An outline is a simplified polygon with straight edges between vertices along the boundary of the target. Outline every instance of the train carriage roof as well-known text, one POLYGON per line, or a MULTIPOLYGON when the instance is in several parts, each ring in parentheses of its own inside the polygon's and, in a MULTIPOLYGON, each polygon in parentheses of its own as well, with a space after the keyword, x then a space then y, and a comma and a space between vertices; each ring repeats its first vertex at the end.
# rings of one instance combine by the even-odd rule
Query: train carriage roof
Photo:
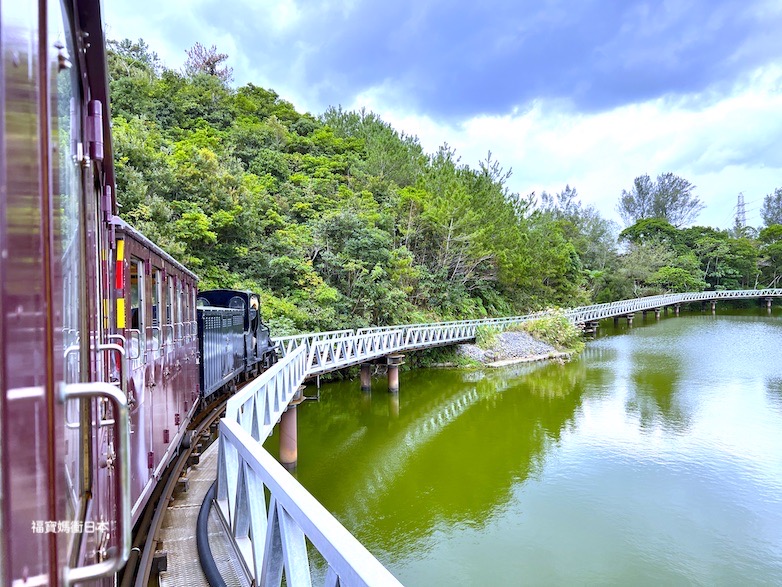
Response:
POLYGON ((147 248, 156 255, 160 257, 187 275, 191 277, 194 281, 198 282, 198 276, 157 245, 150 240, 139 231, 120 218, 116 216, 112 220, 112 224, 116 227, 117 231, 130 236, 147 248))

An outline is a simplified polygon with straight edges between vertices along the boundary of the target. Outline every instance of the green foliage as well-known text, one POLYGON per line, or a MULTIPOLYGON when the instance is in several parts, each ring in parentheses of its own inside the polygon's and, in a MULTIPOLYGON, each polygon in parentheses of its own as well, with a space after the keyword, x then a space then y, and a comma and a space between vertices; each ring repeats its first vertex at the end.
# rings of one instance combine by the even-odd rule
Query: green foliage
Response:
POLYGON ((695 278, 692 273, 680 267, 665 266, 657 270, 649 279, 649 283, 658 286, 666 292, 677 292, 681 293, 686 292, 703 290, 706 286, 706 282, 695 278))
POLYGON ((476 335, 475 337, 476 345, 482 349, 490 349, 495 345, 497 338, 501 331, 499 328, 483 325, 482 325, 476 328, 476 335))
POLYGON ((449 346, 447 347, 438 347, 427 349, 408 355, 402 368, 403 370, 423 368, 448 367, 455 367, 468 369, 483 368, 483 363, 459 353, 456 346, 449 346))
POLYGON ((580 352, 584 347, 583 334, 582 330, 572 323, 562 310, 551 310, 546 315, 521 323, 518 327, 536 338, 550 344, 561 351, 567 351, 580 352))
MULTIPOLYGON (((770 227, 756 241, 701 227, 681 230, 659 220, 648 220, 624 231, 628 251, 617 254, 616 227, 601 217, 593 207, 580 205, 576 189, 569 186, 554 196, 543 193, 536 209, 534 194, 522 196, 506 189, 510 173, 489 155, 472 169, 447 145, 427 155, 416 138, 400 133, 373 113, 330 108, 320 117, 300 113, 274 91, 250 84, 234 89, 227 85, 226 56, 202 47, 190 56, 186 73, 165 69, 144 41, 111 43, 108 58, 118 202, 123 217, 200 275, 202 287, 241 287, 263 291, 264 315, 276 334, 310 330, 518 314, 552 305, 570 306, 702 285, 719 288, 778 282, 782 269, 782 248, 770 227)), ((663 175, 657 182, 670 192, 677 182, 663 175)))
POLYGON ((636 223, 622 231, 619 236, 619 240, 626 240, 632 243, 644 242, 653 239, 659 242, 664 242, 672 246, 677 243, 679 232, 675 227, 665 220, 660 218, 646 218, 638 221, 636 223))
POLYGON ((687 180, 669 172, 660 174, 654 183, 647 174, 636 178, 632 187, 629 191, 623 190, 617 209, 621 216, 629 225, 644 219, 661 219, 675 226, 680 226, 688 223, 695 219, 704 206, 698 197, 694 195, 695 186, 687 180))
POLYGON ((776 188, 773 194, 769 194, 764 197, 764 202, 761 211, 761 216, 765 225, 769 227, 782 224, 782 188, 776 188))

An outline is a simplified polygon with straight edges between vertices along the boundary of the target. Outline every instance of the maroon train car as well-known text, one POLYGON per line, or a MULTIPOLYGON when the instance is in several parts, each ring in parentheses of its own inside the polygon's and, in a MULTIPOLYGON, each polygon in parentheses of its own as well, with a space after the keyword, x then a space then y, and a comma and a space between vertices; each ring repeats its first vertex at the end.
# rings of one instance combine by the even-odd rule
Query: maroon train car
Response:
POLYGON ((131 497, 133 501, 132 516, 135 523, 163 470, 174 455, 187 430, 187 425, 198 405, 198 348, 196 312, 196 276, 136 230, 118 218, 113 218, 115 228, 114 269, 115 335, 126 350, 127 373, 116 373, 117 380, 124 381, 131 417, 131 497))
POLYGON ((107 89, 106 61, 99 0, 16 2, 0 0, 0 294, 0 585, 60 585, 92 580, 111 582, 128 557, 132 523, 139 514, 158 476, 178 445, 197 400, 196 280, 193 274, 116 217, 107 89))

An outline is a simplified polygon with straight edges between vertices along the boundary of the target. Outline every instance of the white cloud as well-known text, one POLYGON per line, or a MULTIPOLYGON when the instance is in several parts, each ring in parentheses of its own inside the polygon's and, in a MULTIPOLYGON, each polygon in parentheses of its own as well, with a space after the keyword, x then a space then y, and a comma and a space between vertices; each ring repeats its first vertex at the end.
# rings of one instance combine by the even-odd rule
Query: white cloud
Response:
POLYGON ((514 168, 509 188, 520 193, 561 190, 567 183, 577 188, 583 201, 594 205, 607 217, 618 219, 614 209, 622 190, 630 187, 636 176, 647 172, 651 177, 670 170, 697 185, 696 193, 707 206, 697 222, 725 228, 731 225, 738 194, 743 192, 748 203, 748 223, 757 225, 763 196, 782 184, 782 68, 768 68, 756 72, 730 96, 720 101, 707 102, 698 110, 694 105, 700 100, 656 100, 622 107, 592 116, 573 112, 564 104, 537 102, 527 111, 501 116, 482 116, 469 119, 457 127, 438 124, 430 118, 396 110, 385 97, 382 87, 361 94, 350 107, 366 107, 373 110, 398 129, 418 136, 425 149, 431 152, 444 142, 454 147, 465 162, 474 167, 490 150, 503 166, 514 168))
MULTIPOLYGON (((173 0, 163 3, 139 0, 133 3, 119 1, 106 4, 109 38, 144 38, 169 68, 180 69, 185 59, 184 49, 199 41, 229 54, 237 84, 251 83, 272 88, 299 108, 317 114, 326 106, 319 101, 319 95, 344 95, 342 105, 351 108, 368 107, 401 131, 418 136, 429 153, 447 141, 466 162, 474 166, 491 151, 501 164, 515 170, 508 187, 520 193, 561 190, 567 183, 577 188, 584 202, 594 204, 605 216, 617 219, 614 208, 623 188, 628 188, 638 174, 672 171, 692 181, 707 207, 698 222, 726 227, 729 223, 738 192, 744 193, 748 203, 748 221, 757 225, 763 196, 782 184, 782 67, 766 67, 746 74, 731 92, 715 85, 707 91, 627 105, 597 114, 578 113, 570 103, 540 99, 507 115, 481 116, 445 123, 407 108, 416 101, 408 86, 422 90, 401 71, 352 98, 350 78, 338 67, 326 78, 311 78, 312 59, 331 38, 329 31, 297 37, 295 32, 304 24, 336 14, 345 19, 362 5, 359 0, 322 0, 306 5, 296 0, 260 0, 251 4, 241 0, 225 0, 217 12, 211 0, 173 0), (247 45, 248 32, 258 42, 247 45)), ((779 12, 780 8, 774 2, 755 4, 755 11, 779 12)), ((536 16, 552 17, 550 10, 536 16)))

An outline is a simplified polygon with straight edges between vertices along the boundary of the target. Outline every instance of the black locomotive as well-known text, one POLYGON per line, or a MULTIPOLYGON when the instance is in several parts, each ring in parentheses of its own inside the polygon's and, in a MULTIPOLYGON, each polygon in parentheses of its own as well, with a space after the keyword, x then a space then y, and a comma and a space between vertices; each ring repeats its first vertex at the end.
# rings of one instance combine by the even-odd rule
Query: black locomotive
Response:
POLYGON ((271 339, 269 330, 260 317, 260 299, 257 294, 247 291, 219 289, 199 292, 197 302, 197 317, 200 360, 199 372, 201 396, 206 401, 219 390, 239 380, 254 377, 275 363, 277 359, 275 345, 271 339))

